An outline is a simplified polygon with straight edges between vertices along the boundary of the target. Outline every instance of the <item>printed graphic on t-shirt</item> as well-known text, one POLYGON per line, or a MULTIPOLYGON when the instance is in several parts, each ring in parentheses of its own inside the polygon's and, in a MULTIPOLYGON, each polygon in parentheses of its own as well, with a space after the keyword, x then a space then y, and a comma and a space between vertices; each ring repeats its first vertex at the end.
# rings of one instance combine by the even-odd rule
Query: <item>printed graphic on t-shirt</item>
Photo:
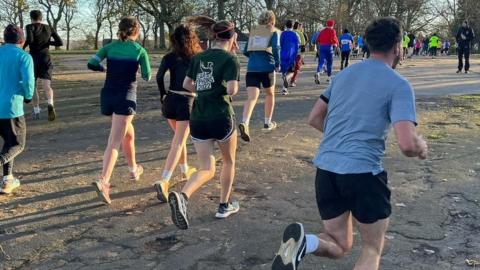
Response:
POLYGON ((202 61, 200 61, 200 67, 201 71, 197 76, 196 85, 197 91, 203 91, 212 89, 212 83, 214 83, 213 70, 213 62, 207 62, 206 64, 202 61))

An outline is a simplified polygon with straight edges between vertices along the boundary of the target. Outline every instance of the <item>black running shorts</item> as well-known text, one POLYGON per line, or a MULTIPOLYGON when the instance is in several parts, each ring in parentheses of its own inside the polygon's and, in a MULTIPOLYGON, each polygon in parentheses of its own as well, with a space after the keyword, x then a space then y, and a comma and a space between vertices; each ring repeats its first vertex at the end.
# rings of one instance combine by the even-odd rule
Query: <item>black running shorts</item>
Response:
POLYGON ((34 73, 35 79, 42 79, 51 80, 52 78, 53 67, 50 56, 49 54, 31 54, 33 60, 34 66, 34 73))
POLYGON ((273 72, 247 72, 246 75, 246 87, 267 88, 269 88, 273 86, 275 82, 275 73, 273 72))
POLYGON ((215 141, 224 142, 230 139, 235 130, 235 121, 233 117, 229 118, 214 120, 207 120, 209 121, 200 120, 190 121, 190 131, 193 142, 211 141, 215 141))
POLYGON ((165 98, 163 104, 162 108, 162 112, 164 117, 171 120, 182 121, 188 121, 190 118, 190 114, 192 109, 194 98, 189 96, 182 95, 174 93, 168 93, 165 98))
POLYGON ((377 175, 371 173, 353 174, 339 174, 319 169, 317 169, 316 180, 315 186, 317 203, 322 220, 327 220, 335 218, 348 211, 352 212, 352 215, 361 223, 370 224, 382 219, 388 218, 391 213, 390 197, 391 193, 387 185, 388 181, 387 172, 383 172, 377 175))
POLYGON ((126 98, 124 94, 116 95, 112 95, 105 92, 107 91, 102 91, 100 100, 101 106, 101 112, 103 115, 110 116, 113 114, 127 116, 136 114, 136 101, 126 98))

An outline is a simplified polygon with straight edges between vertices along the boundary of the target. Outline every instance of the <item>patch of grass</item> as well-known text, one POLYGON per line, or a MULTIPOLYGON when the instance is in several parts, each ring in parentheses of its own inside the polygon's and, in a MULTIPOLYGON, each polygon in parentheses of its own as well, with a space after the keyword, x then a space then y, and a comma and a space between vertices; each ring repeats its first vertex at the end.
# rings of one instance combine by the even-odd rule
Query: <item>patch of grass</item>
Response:
POLYGON ((443 138, 445 137, 441 134, 437 133, 434 133, 427 136, 428 141, 429 140, 438 140, 443 138))

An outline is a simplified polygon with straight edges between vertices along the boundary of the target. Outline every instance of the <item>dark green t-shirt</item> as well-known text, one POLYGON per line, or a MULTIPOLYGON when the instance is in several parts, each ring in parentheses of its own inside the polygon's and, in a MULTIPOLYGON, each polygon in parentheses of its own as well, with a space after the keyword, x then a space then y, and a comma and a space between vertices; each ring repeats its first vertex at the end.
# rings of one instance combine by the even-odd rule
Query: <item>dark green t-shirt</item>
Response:
POLYGON ((231 97, 227 94, 226 87, 228 81, 239 80, 240 72, 240 67, 236 56, 221 49, 208 49, 194 57, 191 61, 187 72, 187 76, 193 79, 196 85, 197 96, 195 99, 191 115, 190 120, 206 120, 230 118, 234 116, 231 97))

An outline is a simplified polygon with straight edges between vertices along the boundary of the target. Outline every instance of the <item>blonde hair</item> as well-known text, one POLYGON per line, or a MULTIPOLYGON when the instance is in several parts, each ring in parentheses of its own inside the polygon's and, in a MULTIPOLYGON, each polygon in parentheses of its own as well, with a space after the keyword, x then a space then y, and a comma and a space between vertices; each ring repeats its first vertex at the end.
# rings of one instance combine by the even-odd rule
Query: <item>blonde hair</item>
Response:
POLYGON ((274 25, 276 20, 276 18, 274 12, 270 10, 265 10, 267 11, 262 12, 259 17, 258 20, 258 24, 262 25, 266 25, 270 24, 274 25))

